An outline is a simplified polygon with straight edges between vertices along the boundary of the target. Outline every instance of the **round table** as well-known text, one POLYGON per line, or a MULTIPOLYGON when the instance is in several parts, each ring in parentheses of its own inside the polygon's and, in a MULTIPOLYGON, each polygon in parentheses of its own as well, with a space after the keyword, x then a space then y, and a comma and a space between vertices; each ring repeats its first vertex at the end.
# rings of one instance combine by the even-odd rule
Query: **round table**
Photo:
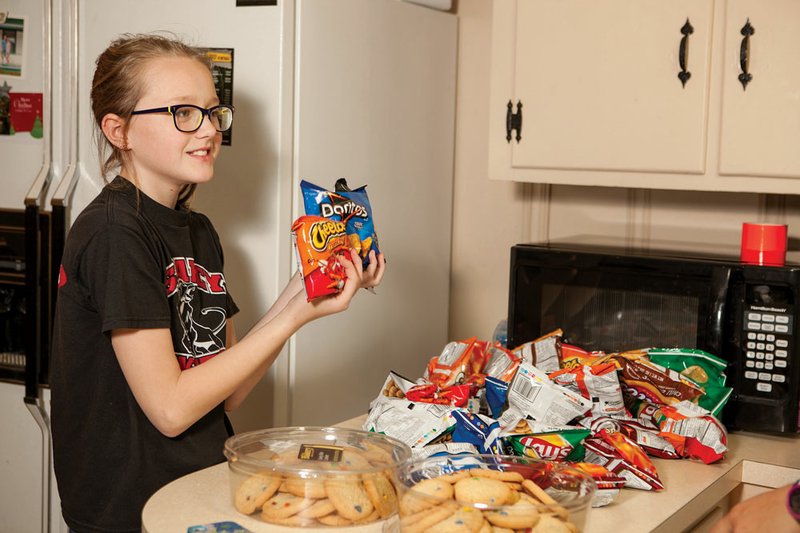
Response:
MULTIPOLYGON (((149 533, 170 533, 185 532, 192 526, 227 521, 233 521, 255 533, 268 532, 296 533, 300 532, 331 533, 332 528, 305 528, 287 527, 265 523, 258 519, 258 513, 248 517, 240 513, 234 508, 229 484, 227 463, 222 463, 180 478, 164 486, 151 497, 146 504, 142 516, 143 531, 149 533)), ((363 533, 379 533, 399 530, 399 524, 396 518, 350 528, 338 528, 334 530, 363 533)))
MULTIPOLYGON (((152 533, 168 533, 185 532, 192 526, 228 521, 233 521, 255 533, 266 532, 276 532, 295 533, 302 532, 330 533, 332 528, 305 528, 287 527, 265 523, 258 519, 256 514, 249 516, 239 513, 233 505, 227 463, 222 463, 182 477, 164 486, 151 496, 145 505, 142 515, 143 532, 152 533)), ((396 518, 350 528, 337 528, 336 531, 351 531, 361 533, 382 532, 396 530, 398 522, 396 518)), ((361 429, 366 416, 364 415, 336 424, 337 427, 361 429)))

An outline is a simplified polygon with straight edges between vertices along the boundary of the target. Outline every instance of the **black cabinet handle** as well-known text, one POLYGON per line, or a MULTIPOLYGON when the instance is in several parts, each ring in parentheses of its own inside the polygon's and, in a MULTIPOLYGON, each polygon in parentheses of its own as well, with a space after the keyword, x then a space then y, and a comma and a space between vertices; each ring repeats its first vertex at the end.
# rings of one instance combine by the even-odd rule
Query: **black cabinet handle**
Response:
POLYGON ((689 37, 693 32, 693 28, 689 21, 688 17, 685 23, 682 27, 680 31, 683 36, 680 41, 679 50, 679 63, 681 70, 678 74, 678 77, 682 83, 682 86, 685 87, 686 83, 691 77, 691 73, 687 69, 688 59, 689 37))
POLYGON ((741 83, 744 91, 746 87, 753 77, 749 70, 750 38, 755 32, 755 29, 751 24, 748 17, 746 24, 742 27, 740 32, 743 36, 740 47, 740 60, 739 58, 741 73, 738 75, 738 79, 741 83))
POLYGON ((521 101, 518 101, 516 107, 516 113, 513 113, 513 106, 512 101, 507 102, 506 125, 506 139, 509 144, 512 138, 512 131, 516 130, 515 138, 518 144, 521 140, 522 118, 522 105, 521 101))

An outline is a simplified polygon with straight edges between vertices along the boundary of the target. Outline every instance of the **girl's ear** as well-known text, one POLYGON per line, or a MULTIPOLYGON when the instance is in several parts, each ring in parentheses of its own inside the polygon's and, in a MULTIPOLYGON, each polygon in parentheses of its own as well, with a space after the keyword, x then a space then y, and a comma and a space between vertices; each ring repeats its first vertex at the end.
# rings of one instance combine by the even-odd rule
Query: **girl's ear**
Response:
POLYGON ((109 113, 104 116, 101 122, 101 128, 105 137, 109 140, 110 143, 119 149, 124 151, 128 149, 127 143, 126 126, 126 121, 122 118, 115 114, 109 113))

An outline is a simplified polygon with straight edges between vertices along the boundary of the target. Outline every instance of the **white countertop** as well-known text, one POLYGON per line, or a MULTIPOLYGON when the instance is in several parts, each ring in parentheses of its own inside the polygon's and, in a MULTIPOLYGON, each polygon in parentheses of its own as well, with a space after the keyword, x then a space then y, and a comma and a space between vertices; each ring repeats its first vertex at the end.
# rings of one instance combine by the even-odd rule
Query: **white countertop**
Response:
MULTIPOLYGON (((625 488, 611 505, 591 510, 586 529, 587 533, 618 533, 622 523, 627 531, 677 532, 687 529, 707 514, 708 510, 742 483, 772 488, 800 479, 800 436, 785 437, 735 433, 729 436, 729 450, 724 460, 711 466, 692 460, 653 459, 665 489, 659 493, 625 488)), ((222 463, 183 477, 163 487, 148 500, 143 511, 143 528, 147 533, 185 532, 190 526, 229 520, 234 521, 255 532, 292 532, 297 533, 298 529, 270 525, 237 512, 232 506, 227 463, 222 463)), ((362 533, 381 530, 380 522, 347 530, 362 533)), ((365 417, 357 417, 338 425, 343 427, 360 428, 365 417)), ((331 528, 317 530, 331 533, 331 528)))

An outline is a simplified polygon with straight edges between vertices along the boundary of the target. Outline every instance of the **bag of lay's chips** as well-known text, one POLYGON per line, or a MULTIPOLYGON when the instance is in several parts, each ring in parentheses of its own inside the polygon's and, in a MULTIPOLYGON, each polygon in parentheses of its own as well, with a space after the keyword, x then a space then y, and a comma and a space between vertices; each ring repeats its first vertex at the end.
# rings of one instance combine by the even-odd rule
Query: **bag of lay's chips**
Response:
POLYGON ((306 215, 319 216, 344 222, 346 227, 350 247, 356 250, 362 258, 364 267, 369 264, 369 250, 374 250, 376 255, 380 253, 377 236, 375 232, 371 206, 366 191, 366 185, 353 190, 348 187, 345 179, 339 179, 336 183, 335 192, 326 190, 305 180, 301 180, 301 189, 303 197, 306 215))
POLYGON ((518 455, 539 459, 557 461, 581 461, 586 453, 581 442, 590 435, 590 429, 576 428, 546 433, 536 434, 518 435, 507 437, 514 452, 518 455))

